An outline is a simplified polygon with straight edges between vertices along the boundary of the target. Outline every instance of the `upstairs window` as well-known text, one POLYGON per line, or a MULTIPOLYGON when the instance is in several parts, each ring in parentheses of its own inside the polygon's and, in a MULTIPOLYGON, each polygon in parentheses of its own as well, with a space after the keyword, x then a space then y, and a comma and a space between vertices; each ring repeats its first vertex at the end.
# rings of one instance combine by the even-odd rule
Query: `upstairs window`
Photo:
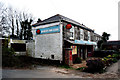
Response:
POLYGON ((88 31, 86 30, 84 30, 84 40, 88 40, 88 31))
POLYGON ((88 30, 88 39, 89 41, 91 37, 90 36, 90 32, 88 30))
POLYGON ((75 27, 74 31, 75 29, 74 35, 75 33, 75 38, 76 40, 80 40, 80 31, 79 27, 75 26, 75 27))
POLYGON ((82 28, 81 30, 80 28, 80 39, 83 40, 84 38, 84 34, 82 33, 84 33, 82 28))
POLYGON ((65 35, 63 35, 65 39, 73 40, 74 38, 74 26, 70 24, 64 23, 63 26, 64 24, 63 28, 64 26, 64 31, 63 34, 65 35))

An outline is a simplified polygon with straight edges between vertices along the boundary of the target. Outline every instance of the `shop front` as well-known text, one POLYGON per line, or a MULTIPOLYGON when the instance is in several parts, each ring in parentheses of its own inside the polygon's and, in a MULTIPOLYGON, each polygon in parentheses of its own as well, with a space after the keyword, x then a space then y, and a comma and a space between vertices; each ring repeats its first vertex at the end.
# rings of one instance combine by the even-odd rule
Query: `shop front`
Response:
POLYGON ((72 53, 73 61, 74 63, 74 60, 78 57, 82 59, 83 60, 84 60, 88 57, 91 57, 93 54, 93 46, 91 45, 78 45, 76 46, 75 45, 71 46, 72 49, 72 53))
POLYGON ((74 62, 77 57, 78 59, 78 57, 82 59, 83 60, 87 59, 88 57, 92 57, 93 55, 93 54, 95 43, 90 42, 89 43, 88 45, 86 41, 85 42, 83 40, 81 45, 81 43, 77 44, 73 42, 67 41, 66 40, 67 45, 66 43, 66 48, 71 48, 72 50, 72 62, 74 62), (91 45, 89 44, 91 43, 91 45), (86 42, 86 45, 85 43, 86 42), (83 45, 83 43, 84 43, 84 44, 83 45))

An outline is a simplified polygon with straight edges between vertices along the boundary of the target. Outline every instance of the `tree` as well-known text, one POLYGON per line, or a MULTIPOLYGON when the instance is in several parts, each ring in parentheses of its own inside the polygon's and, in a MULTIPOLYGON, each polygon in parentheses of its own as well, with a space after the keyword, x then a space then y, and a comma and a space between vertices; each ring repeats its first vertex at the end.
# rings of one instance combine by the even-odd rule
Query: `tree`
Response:
POLYGON ((106 41, 110 39, 109 38, 110 34, 108 34, 105 32, 103 32, 102 37, 103 42, 108 42, 106 41))
POLYGON ((0 2, 0 24, 1 30, 3 35, 8 34, 9 36, 10 33, 10 29, 9 31, 10 28, 8 24, 7 17, 8 16, 7 13, 7 9, 4 5, 4 4, 0 2))
POLYGON ((32 20, 34 20, 33 16, 31 14, 27 13, 24 12, 26 11, 21 12, 21 11, 16 10, 10 6, 8 7, 4 6, 4 4, 0 3, 0 14, 1 12, 0 19, 0 26, 2 26, 2 31, 3 35, 6 35, 7 34, 14 38, 14 37, 17 38, 23 39, 23 35, 24 37, 24 39, 29 39, 28 35, 29 36, 33 35, 31 33, 31 31, 32 27, 31 29, 32 20), (27 34, 28 33, 30 34, 27 34))
POLYGON ((32 28, 31 24, 33 20, 31 18, 28 22, 28 18, 27 20, 21 22, 22 29, 21 30, 21 35, 20 36, 22 40, 24 37, 24 40, 31 40, 32 38, 32 34, 31 30, 32 32, 32 28))
POLYGON ((103 43, 108 42, 106 41, 110 39, 109 38, 110 34, 108 34, 105 32, 103 32, 102 36, 102 40, 99 40, 97 44, 99 50, 100 49, 101 51, 103 43))

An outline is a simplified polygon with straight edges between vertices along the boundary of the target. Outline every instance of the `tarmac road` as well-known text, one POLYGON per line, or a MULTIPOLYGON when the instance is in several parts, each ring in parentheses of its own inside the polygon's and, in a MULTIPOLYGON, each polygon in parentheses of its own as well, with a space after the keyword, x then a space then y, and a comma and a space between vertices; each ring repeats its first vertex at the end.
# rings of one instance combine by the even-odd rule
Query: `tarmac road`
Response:
POLYGON ((118 78, 120 75, 119 70, 120 72, 120 60, 116 63, 115 63, 107 68, 107 72, 100 74, 96 73, 98 74, 93 74, 81 72, 74 70, 68 70, 61 68, 50 66, 40 66, 40 65, 36 67, 37 68, 31 70, 29 69, 2 69, 2 78, 118 78))
POLYGON ((30 69, 25 70, 19 69, 12 69, 14 70, 8 69, 3 69, 2 72, 2 78, 83 78, 80 76, 76 76, 73 74, 67 74, 64 70, 62 74, 61 72, 59 73, 60 70, 61 70, 62 70, 61 68, 59 71, 59 69, 54 68, 56 67, 44 66, 39 66, 37 69, 33 70, 28 70, 30 69))

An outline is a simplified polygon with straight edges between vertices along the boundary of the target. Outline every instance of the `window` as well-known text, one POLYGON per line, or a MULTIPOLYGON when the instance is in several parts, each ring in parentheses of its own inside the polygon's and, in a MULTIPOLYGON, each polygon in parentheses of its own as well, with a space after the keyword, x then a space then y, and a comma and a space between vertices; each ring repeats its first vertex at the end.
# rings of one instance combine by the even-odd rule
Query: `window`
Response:
POLYGON ((64 36, 63 34, 64 38, 69 39, 74 39, 74 27, 73 25, 71 29, 66 29, 65 25, 66 27, 67 23, 66 23, 65 22, 63 27, 64 27, 64 33, 63 31, 64 36))
POLYGON ((72 50, 72 54, 77 54, 77 46, 71 46, 72 50))
POLYGON ((90 40, 90 32, 88 30, 88 40, 90 40))
POLYGON ((70 34, 69 39, 74 39, 74 26, 72 26, 72 28, 70 29, 70 33, 69 36, 70 34))
POLYGON ((91 41, 94 41, 94 36, 93 32, 90 33, 91 39, 91 41))
POLYGON ((80 29, 80 39, 84 40, 83 39, 83 35, 84 37, 83 33, 83 29, 80 29))
POLYGON ((75 38, 76 40, 80 40, 80 31, 79 27, 75 26, 75 38))
POLYGON ((84 30, 84 40, 88 40, 88 31, 86 30, 84 30))

